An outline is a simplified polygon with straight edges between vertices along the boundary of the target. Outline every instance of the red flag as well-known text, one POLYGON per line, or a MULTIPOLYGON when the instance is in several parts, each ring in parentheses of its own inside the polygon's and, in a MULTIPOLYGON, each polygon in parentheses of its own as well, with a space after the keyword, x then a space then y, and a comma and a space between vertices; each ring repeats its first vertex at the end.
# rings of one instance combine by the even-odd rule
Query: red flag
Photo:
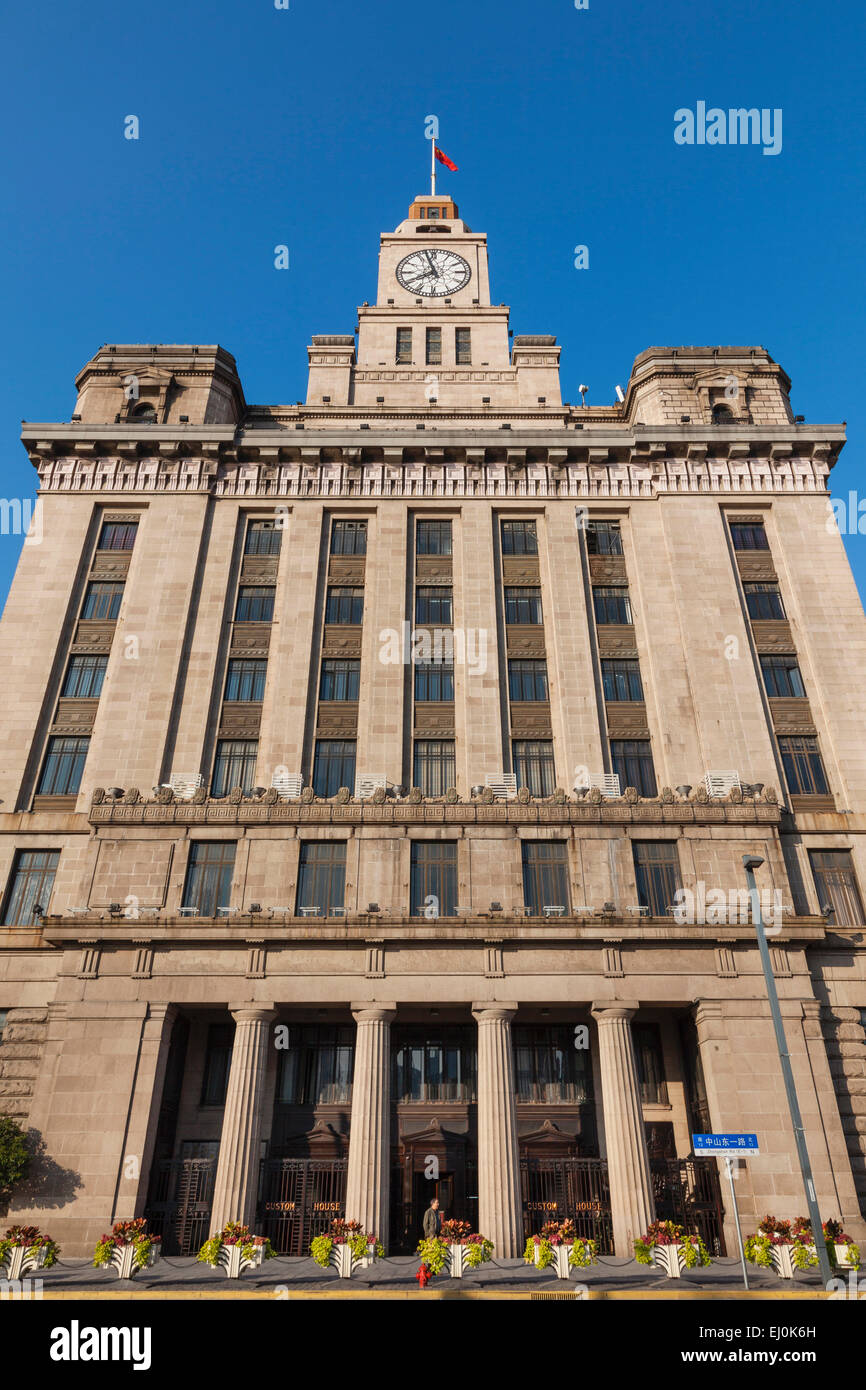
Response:
POLYGON ((458 172, 458 167, 448 156, 444 154, 442 150, 435 146, 435 158, 453 172, 458 172))

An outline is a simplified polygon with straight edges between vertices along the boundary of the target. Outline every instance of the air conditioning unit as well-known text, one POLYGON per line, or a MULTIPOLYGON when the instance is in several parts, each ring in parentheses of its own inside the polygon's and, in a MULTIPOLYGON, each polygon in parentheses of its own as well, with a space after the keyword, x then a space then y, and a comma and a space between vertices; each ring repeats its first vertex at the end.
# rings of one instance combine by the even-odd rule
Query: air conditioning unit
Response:
POLYGON ((275 773, 272 778, 271 787, 276 790, 282 796, 292 799, 300 799, 303 783, 302 774, 275 773))
POLYGON ((168 784, 175 796, 180 799, 190 799, 196 791, 203 786, 203 777, 202 773, 192 774, 172 773, 168 784))
POLYGON ((736 771, 707 771, 704 778, 704 786, 709 797, 721 797, 728 795, 733 788, 741 789, 740 777, 736 771))
POLYGON ((497 798, 504 799, 514 799, 517 794, 517 781, 516 774, 508 774, 502 772, 492 775, 488 775, 485 779, 486 788, 494 793, 497 798))
POLYGON ((356 773, 354 794, 356 799, 369 799, 378 790, 387 791, 387 778, 382 774, 356 773))
POLYGON ((589 784, 590 788, 598 788, 604 797, 619 798, 622 794, 620 784, 620 778, 618 774, 602 773, 604 774, 590 774, 589 784))

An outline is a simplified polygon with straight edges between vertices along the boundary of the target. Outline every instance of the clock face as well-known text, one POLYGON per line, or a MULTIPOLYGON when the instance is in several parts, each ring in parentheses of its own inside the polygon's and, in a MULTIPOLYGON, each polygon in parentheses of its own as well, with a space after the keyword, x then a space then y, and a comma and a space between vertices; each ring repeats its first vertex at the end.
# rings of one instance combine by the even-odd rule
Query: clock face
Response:
POLYGON ((439 297, 453 294, 466 286, 471 278, 471 267, 462 257, 451 251, 438 247, 419 249, 403 258, 399 264, 396 273, 398 281, 405 289, 419 297, 439 297))

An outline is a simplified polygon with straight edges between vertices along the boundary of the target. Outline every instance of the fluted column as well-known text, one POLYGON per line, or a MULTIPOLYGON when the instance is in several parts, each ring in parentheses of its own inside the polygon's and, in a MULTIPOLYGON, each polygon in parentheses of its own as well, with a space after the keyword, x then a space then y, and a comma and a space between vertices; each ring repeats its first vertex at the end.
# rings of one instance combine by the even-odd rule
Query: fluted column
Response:
POLYGON ((271 1023, 276 1014, 272 1005, 249 1005, 233 1007, 231 1011, 236 1024, 211 1216, 211 1232, 219 1231, 228 1221, 238 1221, 250 1225, 254 1225, 259 1170, 262 1103, 271 1023))
POLYGON ((591 1013, 597 1024, 608 1170, 611 1198, 615 1252, 622 1256, 633 1255, 632 1241, 643 1233, 655 1218, 651 1179, 630 1023, 638 1005, 594 1004, 591 1013))
POLYGON ((346 1218, 360 1221, 366 1231, 376 1234, 387 1250, 389 1215, 390 1138, 389 1076, 390 1070, 390 1024, 396 1012, 395 1004, 361 1004, 353 1006, 352 1012, 356 1022, 356 1033, 346 1199, 346 1218))
POLYGON ((510 1022, 517 1009, 517 1004, 477 1004, 472 1011, 478 1027, 478 1099, 477 1103, 478 1141, 479 1231, 494 1243, 496 1257, 514 1257, 521 1254, 524 1247, 515 1098, 515 1085, 510 1022))

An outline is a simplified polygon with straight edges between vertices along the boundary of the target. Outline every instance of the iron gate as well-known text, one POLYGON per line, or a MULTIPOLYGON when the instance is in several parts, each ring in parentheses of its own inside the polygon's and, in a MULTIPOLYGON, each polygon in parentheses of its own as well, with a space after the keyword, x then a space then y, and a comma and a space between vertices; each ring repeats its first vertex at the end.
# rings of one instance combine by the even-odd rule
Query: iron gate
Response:
POLYGON ((261 1163, 257 1230, 270 1239, 277 1253, 288 1255, 308 1255, 310 1242, 314 1236, 325 1233, 335 1217, 345 1217, 345 1201, 347 1160, 283 1159, 267 1159, 261 1163))
POLYGON ((163 1253, 171 1255, 195 1255, 211 1234, 209 1228, 217 1162, 215 1158, 200 1159, 162 1160, 155 1165, 152 1175, 150 1192, 145 1212, 151 1232, 162 1236, 163 1253))
POLYGON ((572 1219, 578 1235, 596 1240, 599 1254, 613 1254, 613 1233, 607 1164, 605 1160, 582 1158, 542 1158, 522 1157, 520 1163, 524 1232, 526 1239, 538 1232, 546 1221, 572 1219))
POLYGON ((718 1168, 714 1159, 653 1159, 651 1163, 651 1175, 657 1220, 670 1220, 683 1226, 686 1232, 700 1235, 710 1255, 722 1256, 726 1255, 723 1226, 723 1211, 718 1168))

